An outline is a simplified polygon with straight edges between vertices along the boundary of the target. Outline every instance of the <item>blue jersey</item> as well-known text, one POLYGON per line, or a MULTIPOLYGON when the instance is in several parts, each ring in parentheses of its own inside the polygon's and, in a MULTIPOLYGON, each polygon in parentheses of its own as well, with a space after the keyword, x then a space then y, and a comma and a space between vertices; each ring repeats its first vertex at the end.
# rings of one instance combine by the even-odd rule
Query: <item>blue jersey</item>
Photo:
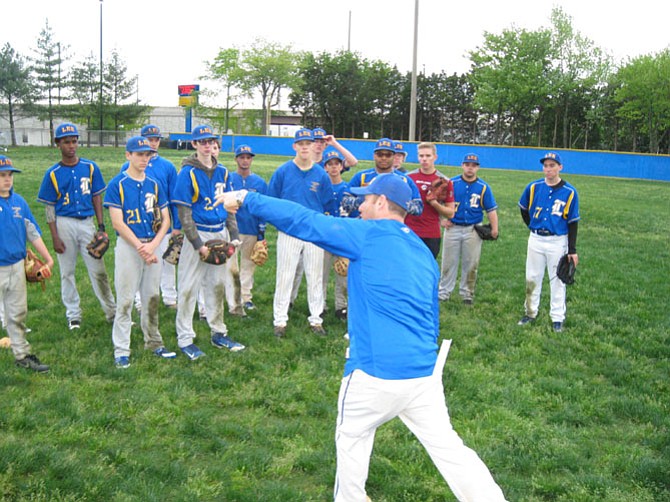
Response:
POLYGON ((576 189, 563 180, 553 187, 549 186, 543 178, 529 184, 525 189, 519 201, 519 208, 529 211, 530 219, 529 230, 538 231, 551 235, 568 235, 568 224, 580 220, 578 196, 576 189))
POLYGON ((273 173, 268 188, 268 195, 274 197, 292 201, 319 212, 324 213, 333 203, 332 185, 329 177, 323 168, 315 164, 308 170, 302 170, 291 160, 281 166, 273 173))
POLYGON ((456 211, 454 217, 450 220, 457 225, 472 225, 481 223, 483 220, 483 211, 490 212, 498 208, 492 192, 488 184, 482 180, 478 178, 471 182, 465 181, 461 175, 450 179, 453 183, 455 205, 456 211))
POLYGON ((348 193, 349 188, 349 184, 344 181, 337 184, 332 185, 334 199, 331 210, 326 213, 339 218, 340 215, 340 209, 341 203, 345 193, 348 193))
POLYGON ((286 201, 276 200, 251 193, 243 201, 251 212, 264 218, 282 231, 299 239, 312 242, 335 255, 349 258, 348 287, 348 327, 350 338, 350 355, 345 365, 345 376, 358 368, 375 377, 385 379, 407 379, 431 376, 436 362, 439 330, 438 283, 440 274, 436 262, 427 246, 403 223, 392 220, 365 220, 325 216, 286 201), (398 267, 398 263, 410 264, 411 272, 404 267, 398 267))
POLYGON ((175 204, 190 207, 192 211, 192 217, 197 229, 201 231, 212 232, 217 232, 224 229, 228 213, 222 205, 213 207, 217 195, 232 190, 228 169, 219 163, 214 169, 208 172, 192 165, 184 165, 178 174, 176 186, 171 202, 175 204))
MULTIPOLYGON (((418 188, 416 184, 406 173, 395 170, 392 173, 404 178, 409 185, 412 191, 412 209, 411 214, 422 215, 424 205, 418 188)), ((371 182, 378 174, 375 168, 360 171, 355 174, 349 182, 349 187, 364 187, 370 184, 371 182)), ((357 217, 360 213, 357 211, 350 213, 350 217, 357 217)))
MULTIPOLYGON (((162 157, 157 154, 151 158, 145 170, 145 174, 158 182, 161 190, 165 195, 168 202, 171 200, 172 194, 176 185, 177 173, 175 165, 170 161, 162 157)), ((176 206, 169 204, 171 223, 174 228, 179 228, 177 210, 176 206)), ((121 168, 121 172, 127 170, 130 162, 125 162, 121 168)))
POLYGON ((41 231, 30 210, 28 205, 23 197, 11 190, 8 198, 0 197, 0 227, 2 230, 0 233, 0 266, 7 266, 15 264, 26 257, 26 251, 27 237, 26 224, 33 225, 40 236, 41 231))
MULTIPOLYGON (((256 235, 260 240, 264 239, 266 223, 260 218, 251 214, 244 205, 236 212, 236 217, 239 233, 249 235, 256 235)), ((240 190, 242 189, 263 194, 267 194, 268 186, 264 179, 258 175, 253 173, 249 174, 246 178, 234 171, 230 176, 231 182, 234 190, 240 190)))
POLYGON ((94 162, 84 159, 80 159, 75 166, 66 166, 59 163, 49 168, 46 172, 40 187, 37 200, 42 203, 55 206, 56 216, 70 217, 82 219, 95 215, 92 201, 92 197, 103 193, 106 187, 103 177, 99 168, 94 162))
POLYGON ((110 181, 103 203, 103 207, 120 209, 123 214, 123 221, 139 239, 152 239, 156 236, 152 228, 154 220, 154 205, 162 209, 167 206, 167 198, 157 181, 147 176, 141 181, 131 178, 126 172, 122 172, 110 181))

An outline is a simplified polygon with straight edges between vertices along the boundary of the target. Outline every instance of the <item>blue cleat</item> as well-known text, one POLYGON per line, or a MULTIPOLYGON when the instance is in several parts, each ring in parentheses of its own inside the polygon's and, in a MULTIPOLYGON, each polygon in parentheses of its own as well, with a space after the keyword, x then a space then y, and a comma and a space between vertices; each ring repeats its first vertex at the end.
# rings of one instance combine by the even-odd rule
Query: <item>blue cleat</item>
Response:
POLYGON ((211 338, 212 345, 218 348, 225 348, 233 352, 243 351, 246 347, 242 344, 234 341, 227 336, 221 333, 214 333, 211 338))
POLYGON ((204 356, 206 354, 200 350, 194 343, 189 345, 181 348, 181 351, 192 361, 204 356))

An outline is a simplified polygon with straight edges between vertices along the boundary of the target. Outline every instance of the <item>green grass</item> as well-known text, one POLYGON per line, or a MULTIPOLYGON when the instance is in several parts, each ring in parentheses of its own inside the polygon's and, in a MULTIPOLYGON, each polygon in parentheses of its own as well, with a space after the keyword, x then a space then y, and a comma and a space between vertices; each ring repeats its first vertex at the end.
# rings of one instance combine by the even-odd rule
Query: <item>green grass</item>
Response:
MULTIPOLYGON (((273 339, 271 306, 274 284, 273 259, 256 274, 255 301, 259 308, 246 319, 226 318, 232 336, 247 345, 247 351, 235 354, 218 351, 208 344, 206 323, 194 321, 206 358, 193 363, 181 356, 171 361, 160 360, 142 350, 142 333, 134 327, 132 366, 124 372, 113 367, 111 331, 93 294, 81 260, 77 270, 84 311, 82 330, 68 332, 56 276, 43 293, 37 286, 29 288, 29 336, 34 352, 53 368, 48 375, 34 375, 14 366, 10 351, 0 351, 0 501, 330 501, 335 468, 334 431, 337 393, 343 365, 345 325, 330 312, 324 321, 332 336, 320 340, 309 333, 304 285, 285 340, 273 339)), ((670 187, 667 183, 563 175, 580 190, 582 220, 578 244, 580 263, 576 284, 569 288, 566 330, 561 336, 551 332, 545 283, 538 322, 528 328, 515 326, 523 312, 526 235, 516 204, 523 187, 542 173, 484 170, 480 174, 491 184, 499 205, 501 238, 484 244, 475 306, 467 309, 454 298, 441 306, 442 336, 454 339, 445 374, 445 389, 454 427, 486 462, 510 501, 670 501, 670 381, 669 252, 670 187)), ((455 500, 422 448, 398 420, 379 429, 367 487, 373 502, 455 500)), ((26 197, 52 246, 42 207, 34 201, 44 171, 59 158, 57 149, 25 148, 8 152, 22 173, 15 176, 17 191, 26 197)), ((124 160, 122 149, 80 149, 81 156, 97 160, 109 181, 124 160)), ((176 349, 173 311, 161 310, 161 331, 169 348, 176 349)), ((266 179, 285 158, 258 156, 253 165, 266 179)), ((178 164, 185 152, 161 151, 178 164)), ((458 167, 444 167, 444 174, 457 175, 458 167)), ((223 163, 233 166, 231 154, 223 154, 223 163)), ((276 233, 268 232, 272 253, 276 233)), ((111 274, 113 253, 105 257, 111 274)))

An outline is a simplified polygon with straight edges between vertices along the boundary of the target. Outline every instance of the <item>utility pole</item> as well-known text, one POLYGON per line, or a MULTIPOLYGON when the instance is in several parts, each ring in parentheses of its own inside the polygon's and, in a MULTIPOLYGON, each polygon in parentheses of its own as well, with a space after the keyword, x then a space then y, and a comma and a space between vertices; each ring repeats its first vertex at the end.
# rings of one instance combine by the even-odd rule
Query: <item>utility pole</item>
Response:
POLYGON ((352 13, 350 9, 349 13, 348 26, 348 37, 347 48, 347 52, 351 52, 351 27, 352 13))
POLYGON ((99 87, 99 109, 100 121, 99 142, 100 146, 103 146, 103 0, 100 0, 100 64, 99 87))
POLYGON ((409 134, 408 141, 415 141, 416 137, 415 127, 416 123, 416 111, 417 89, 417 56, 418 34, 418 24, 419 4, 419 0, 415 0, 414 32, 413 51, 413 57, 411 81, 410 109, 409 130, 409 134))

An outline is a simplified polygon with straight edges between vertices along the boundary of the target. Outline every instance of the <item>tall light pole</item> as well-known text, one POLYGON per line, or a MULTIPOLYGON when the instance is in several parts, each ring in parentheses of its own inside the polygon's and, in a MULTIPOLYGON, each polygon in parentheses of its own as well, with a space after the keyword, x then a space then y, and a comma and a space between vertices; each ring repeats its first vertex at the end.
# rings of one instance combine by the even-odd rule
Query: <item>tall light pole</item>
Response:
POLYGON ((351 27, 352 13, 350 9, 349 13, 348 22, 348 31, 347 48, 347 52, 351 52, 351 27))
POLYGON ((100 64, 99 87, 99 105, 100 123, 99 140, 100 146, 103 146, 103 0, 100 0, 100 64))
POLYGON ((410 109, 409 128, 408 141, 415 141, 416 137, 415 127, 416 123, 416 111, 417 89, 417 56, 418 34, 418 24, 419 4, 419 0, 415 0, 414 32, 413 51, 413 57, 411 81, 410 109))

